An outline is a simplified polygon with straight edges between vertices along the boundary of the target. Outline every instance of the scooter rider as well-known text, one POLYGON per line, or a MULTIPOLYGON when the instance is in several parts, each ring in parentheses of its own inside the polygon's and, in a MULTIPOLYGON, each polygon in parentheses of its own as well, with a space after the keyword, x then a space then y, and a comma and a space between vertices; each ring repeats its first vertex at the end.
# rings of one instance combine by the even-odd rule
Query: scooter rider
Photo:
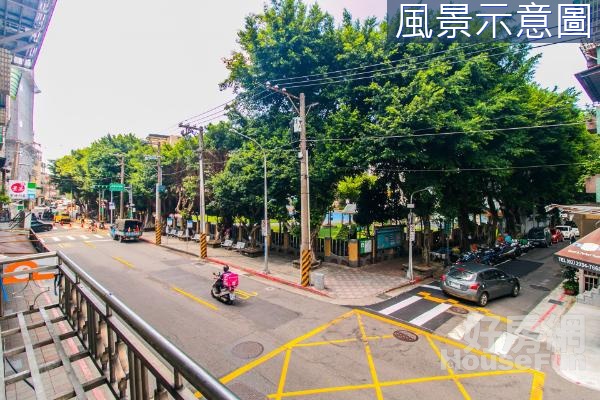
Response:
POLYGON ((218 273, 218 278, 216 282, 216 288, 219 293, 223 288, 223 278, 225 274, 229 274, 229 266, 225 266, 223 267, 223 271, 222 273, 218 273))

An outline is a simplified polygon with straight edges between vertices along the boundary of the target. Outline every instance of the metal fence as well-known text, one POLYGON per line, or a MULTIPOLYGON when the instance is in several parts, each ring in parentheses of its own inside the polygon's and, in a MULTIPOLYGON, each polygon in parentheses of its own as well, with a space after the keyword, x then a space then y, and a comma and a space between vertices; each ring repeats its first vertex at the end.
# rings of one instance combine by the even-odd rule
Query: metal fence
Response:
POLYGON ((348 256, 348 241, 343 239, 332 239, 331 242, 331 250, 332 254, 345 257, 348 256))
MULTIPOLYGON (((92 382, 79 383, 76 378, 71 380, 73 391, 61 398, 75 397, 85 399, 85 392, 105 384, 117 399, 145 400, 153 398, 159 400, 170 398, 181 400, 195 400, 199 391, 204 398, 214 400, 239 400, 237 396, 158 332, 62 252, 46 252, 46 253, 2 260, 2 278, 24 272, 4 273, 4 266, 16 261, 54 257, 59 262, 53 267, 43 267, 44 271, 53 270, 57 277, 58 303, 38 310, 43 315, 46 309, 58 306, 73 329, 74 333, 102 376, 92 382)), ((32 234, 34 245, 40 250, 46 250, 44 245, 32 234)), ((51 320, 46 322, 50 329, 51 320)), ((28 377, 22 374, 21 380, 28 377)), ((37 311, 33 309, 26 312, 37 311)))

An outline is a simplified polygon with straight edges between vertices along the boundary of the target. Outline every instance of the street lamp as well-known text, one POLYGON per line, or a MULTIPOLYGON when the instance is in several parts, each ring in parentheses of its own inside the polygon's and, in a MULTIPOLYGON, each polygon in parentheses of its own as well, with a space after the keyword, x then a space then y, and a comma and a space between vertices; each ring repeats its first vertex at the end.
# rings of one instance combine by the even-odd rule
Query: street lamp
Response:
MULTIPOLYGON (((168 142, 169 137, 165 135, 151 134, 146 139, 147 143, 157 147, 158 155, 156 156, 157 164, 157 180, 155 192, 155 206, 156 210, 155 217, 155 244, 160 246, 162 238, 162 226, 161 205, 160 192, 162 184, 161 150, 161 144, 168 142)), ((151 155, 146 159, 153 159, 151 155)))
POLYGON ((186 138, 196 132, 198 137, 198 147, 199 169, 199 206, 200 242, 200 258, 207 259, 207 247, 205 219, 205 196, 204 173, 204 162, 203 157, 204 145, 203 143, 204 127, 199 127, 181 123, 178 126, 185 129, 180 133, 186 138))
POLYGON ((270 273, 268 263, 268 257, 269 253, 268 248, 268 239, 270 224, 268 218, 268 209, 267 176, 267 157, 266 152, 263 146, 256 140, 234 129, 231 129, 232 132, 238 135, 251 141, 260 148, 263 155, 263 187, 264 191, 263 195, 264 199, 264 230, 263 234, 264 238, 264 266, 263 271, 266 275, 270 273))
POLYGON ((430 186, 423 189, 418 190, 412 193, 410 197, 410 201, 407 205, 410 211, 409 212, 409 264, 407 277, 412 281, 414 278, 413 270, 412 249, 412 242, 414 241, 415 237, 414 221, 413 210, 415 206, 413 202, 413 196, 419 192, 428 191, 431 195, 433 191, 433 187, 430 186))

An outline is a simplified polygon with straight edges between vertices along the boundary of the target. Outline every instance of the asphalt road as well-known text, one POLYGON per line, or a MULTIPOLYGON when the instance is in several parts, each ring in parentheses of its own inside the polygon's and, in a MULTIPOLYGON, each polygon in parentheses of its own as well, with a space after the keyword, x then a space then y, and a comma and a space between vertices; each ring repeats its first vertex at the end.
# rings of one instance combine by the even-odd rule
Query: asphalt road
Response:
POLYGON ((544 344, 518 334, 512 335, 520 318, 524 317, 554 289, 562 282, 561 268, 553 258, 554 253, 569 244, 564 242, 546 249, 536 248, 516 259, 495 266, 520 278, 521 291, 518 297, 505 297, 491 300, 485 308, 480 308, 476 304, 447 296, 441 290, 439 281, 423 284, 376 304, 366 307, 368 310, 399 321, 406 322, 468 344, 476 349, 495 354, 506 359, 515 360, 520 357, 524 360, 533 360, 530 350, 533 349, 538 359, 543 361, 539 368, 544 374, 544 398, 550 399, 566 397, 580 399, 597 398, 598 393, 568 382, 556 374, 549 363, 551 353, 544 344))
MULTIPOLYGON (((454 312, 432 324, 437 312, 427 314, 431 307, 425 307, 404 318, 379 313, 377 309, 353 309, 330 304, 244 275, 240 276, 239 299, 234 306, 228 306, 210 297, 213 275, 221 267, 202 263, 196 258, 145 243, 119 243, 112 240, 103 232, 92 233, 76 228, 60 228, 40 235, 50 249, 62 251, 191 357, 218 377, 243 399, 275 398, 340 399, 456 398, 517 399, 540 398, 542 391, 537 389, 541 382, 562 397, 569 393, 581 393, 584 397, 589 393, 567 390, 569 384, 548 372, 544 375, 532 370, 518 371, 513 363, 504 364, 510 371, 501 371, 499 367, 470 369, 450 360, 447 354, 467 354, 465 342, 449 340, 445 335, 467 318, 463 314, 454 312)), ((501 321, 509 312, 522 311, 535 305, 545 294, 540 290, 524 290, 519 298, 491 301, 487 316, 501 321)), ((548 274, 544 263, 523 276, 523 286, 540 282, 549 287, 558 282, 555 271, 548 274)), ((431 299, 443 297, 433 288, 419 287, 415 293, 427 291, 431 299)), ((531 255, 532 262, 543 262, 550 254, 541 258, 542 251, 531 255)), ((497 360, 495 355, 484 352, 482 358, 497 360)), ((456 307, 466 309, 471 305, 457 302, 456 307)), ((432 302, 435 307, 442 306, 443 299, 432 302)))

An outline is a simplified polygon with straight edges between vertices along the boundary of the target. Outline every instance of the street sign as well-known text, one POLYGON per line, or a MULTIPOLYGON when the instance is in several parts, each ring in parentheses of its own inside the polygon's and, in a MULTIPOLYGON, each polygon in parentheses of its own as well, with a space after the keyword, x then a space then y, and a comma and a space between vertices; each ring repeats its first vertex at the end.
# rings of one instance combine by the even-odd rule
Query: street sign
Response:
POLYGON ((156 160, 159 158, 156 156, 146 156, 143 158, 147 161, 151 161, 156 160))
POLYGON ((27 193, 28 195, 27 188, 27 182, 23 181, 13 180, 9 180, 8 185, 8 193, 9 197, 13 200, 23 200, 28 198, 27 193))
POLYGON ((361 239, 359 240, 360 254, 368 254, 372 252, 372 239, 361 239))
POLYGON ((111 183, 109 186, 109 190, 115 192, 121 192, 125 191, 125 189, 124 184, 118 183, 111 183))
POLYGON ((159 193, 163 193, 166 192, 166 186, 164 185, 159 185, 158 188, 159 193))
POLYGON ((265 220, 263 219, 261 222, 261 232, 262 236, 267 236, 270 229, 270 227, 269 226, 267 229, 267 224, 265 220), (267 231, 268 228, 269 228, 269 231, 267 231))
POLYGON ((114 210, 115 208, 115 204, 114 202, 110 202, 109 205, 109 210, 114 210))

